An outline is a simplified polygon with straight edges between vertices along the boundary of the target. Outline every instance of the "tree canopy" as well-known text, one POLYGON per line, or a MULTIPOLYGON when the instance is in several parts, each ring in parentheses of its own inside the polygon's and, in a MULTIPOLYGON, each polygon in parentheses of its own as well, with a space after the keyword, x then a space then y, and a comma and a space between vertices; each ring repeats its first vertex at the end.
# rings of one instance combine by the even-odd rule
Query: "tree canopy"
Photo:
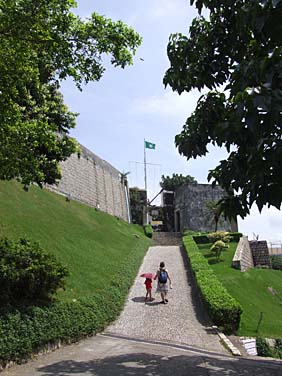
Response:
POLYGON ((194 177, 193 177, 189 175, 185 176, 181 174, 175 174, 173 173, 171 177, 162 175, 161 178, 160 186, 165 190, 170 191, 175 191, 176 188, 186 184, 197 184, 197 182, 194 177))
POLYGON ((280 208, 282 199, 282 25, 282 1, 276 0, 190 0, 191 5, 195 4, 200 15, 192 21, 188 36, 179 33, 171 35, 167 48, 170 66, 164 77, 164 83, 179 93, 190 90, 208 88, 209 92, 200 98, 192 115, 188 117, 181 133, 176 135, 175 142, 179 152, 189 159, 207 155, 209 144, 225 147, 229 154, 226 160, 220 161, 219 165, 209 172, 208 179, 214 184, 218 183, 226 192, 226 196, 221 202, 222 207, 229 218, 238 214, 243 218, 247 215, 252 204, 256 203, 260 211, 265 205, 280 208), (203 8, 207 8, 209 15, 207 19, 201 15, 203 8))
POLYGON ((27 186, 33 181, 41 185, 47 183, 53 184, 60 177, 59 162, 68 158, 76 149, 76 142, 66 135, 75 125, 75 114, 68 109, 59 90, 61 81, 71 76, 80 90, 86 82, 100 80, 105 69, 102 58, 104 54, 110 55, 112 64, 123 68, 132 62, 132 57, 141 42, 140 36, 120 21, 115 22, 95 13, 84 21, 70 10, 76 6, 75 0, 0 0, 0 133, 0 179, 8 179, 17 178, 27 186))

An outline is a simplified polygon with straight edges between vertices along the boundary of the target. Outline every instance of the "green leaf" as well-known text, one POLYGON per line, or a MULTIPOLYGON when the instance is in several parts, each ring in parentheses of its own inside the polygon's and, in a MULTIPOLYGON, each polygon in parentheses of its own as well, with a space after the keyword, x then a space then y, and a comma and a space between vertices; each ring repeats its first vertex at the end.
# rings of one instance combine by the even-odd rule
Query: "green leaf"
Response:
POLYGON ((18 178, 26 187, 34 181, 41 186, 46 183, 53 184, 60 178, 59 163, 69 157, 76 149, 75 141, 67 137, 69 130, 75 126, 76 115, 67 108, 59 91, 60 81, 68 77, 72 77, 80 91, 83 83, 99 80, 104 72, 102 57, 106 54, 110 56, 112 64, 123 68, 132 63, 132 58, 141 42, 141 37, 131 28, 119 21, 115 22, 95 13, 84 21, 70 11, 77 5, 74 0, 43 0, 39 1, 29 0, 0 0, 0 69, 1 73, 0 88, 0 179, 18 178))
POLYGON ((219 184, 228 194, 221 204, 226 216, 230 217, 238 215, 245 217, 253 203, 257 204, 259 210, 268 205, 279 207, 282 201, 281 181, 282 149, 282 128, 281 124, 282 102, 282 22, 282 1, 247 1, 242 0, 221 2, 197 0, 191 0, 191 5, 195 5, 200 14, 204 6, 209 14, 209 18, 198 17, 192 21, 188 36, 177 34, 171 36, 168 46, 168 56, 170 63, 163 82, 179 93, 188 92, 196 88, 200 90, 205 87, 209 89, 208 93, 200 98, 194 112, 187 119, 181 133, 174 138, 179 153, 190 159, 205 156, 208 152, 208 144, 226 148, 229 156, 210 172, 207 179, 214 184, 219 184), (224 88, 226 93, 219 92, 224 88))

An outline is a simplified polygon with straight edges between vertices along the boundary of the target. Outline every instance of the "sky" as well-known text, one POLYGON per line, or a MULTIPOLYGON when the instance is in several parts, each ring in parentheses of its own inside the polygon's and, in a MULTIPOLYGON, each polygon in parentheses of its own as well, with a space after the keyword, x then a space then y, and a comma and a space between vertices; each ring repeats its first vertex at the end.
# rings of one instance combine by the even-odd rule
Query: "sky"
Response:
MULTIPOLYGON (((63 82, 62 87, 65 102, 73 112, 79 113, 76 128, 70 133, 80 143, 122 172, 128 172, 129 185, 144 188, 144 139, 157 145, 155 150, 146 149, 148 195, 151 200, 160 190, 161 175, 170 176, 174 173, 193 176, 200 183, 207 183, 208 171, 216 167, 219 161, 227 156, 225 150, 211 147, 208 156, 189 161, 178 153, 174 143, 175 136, 180 133, 185 122, 195 108, 198 98, 203 94, 196 90, 180 95, 163 86, 163 77, 169 66, 166 50, 170 34, 180 32, 187 35, 192 20, 197 14, 195 8, 190 6, 190 0, 144 0, 140 1, 124 0, 78 0, 75 12, 83 18, 89 17, 94 11, 116 21, 121 20, 140 34, 143 40, 135 55, 133 65, 124 69, 112 67, 105 57, 104 64, 106 70, 101 80, 87 85, 81 93, 70 80, 63 82)), ((251 213, 244 221, 238 219, 239 230, 252 240, 256 234, 260 240, 282 241, 282 212, 274 208, 263 210, 261 216, 256 208, 252 208, 251 213)))

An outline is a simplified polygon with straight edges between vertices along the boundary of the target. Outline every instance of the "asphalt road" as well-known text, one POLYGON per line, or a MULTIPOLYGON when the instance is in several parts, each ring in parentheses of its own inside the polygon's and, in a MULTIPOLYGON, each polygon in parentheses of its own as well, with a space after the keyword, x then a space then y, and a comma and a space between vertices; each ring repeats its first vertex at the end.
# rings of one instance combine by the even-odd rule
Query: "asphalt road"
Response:
POLYGON ((204 376, 208 375, 249 376, 253 375, 258 376, 282 376, 282 362, 268 360, 236 358, 228 355, 219 354, 187 346, 180 346, 171 344, 148 342, 143 342, 127 339, 99 335, 76 344, 64 347, 54 352, 39 357, 35 360, 20 366, 15 366, 0 374, 4 376, 101 376, 114 376, 119 375, 130 376, 134 375, 139 376, 169 376, 173 375, 178 376, 204 376))

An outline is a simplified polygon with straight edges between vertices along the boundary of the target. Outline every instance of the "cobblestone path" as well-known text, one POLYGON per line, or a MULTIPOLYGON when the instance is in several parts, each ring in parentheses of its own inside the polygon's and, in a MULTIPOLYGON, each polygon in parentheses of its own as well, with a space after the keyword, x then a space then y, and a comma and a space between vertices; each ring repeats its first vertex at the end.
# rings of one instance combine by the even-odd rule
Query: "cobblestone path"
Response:
POLYGON ((106 332, 129 337, 151 340, 160 340, 189 345, 219 353, 226 354, 227 350, 220 344, 219 338, 212 328, 198 295, 190 270, 187 266, 181 248, 177 246, 157 246, 149 248, 129 295, 128 300, 122 313, 117 321, 107 328, 106 332), (160 304, 161 299, 159 294, 155 293, 156 285, 156 281, 153 282, 153 302, 144 302, 145 292, 144 278, 139 277, 141 273, 148 272, 155 273, 158 268, 160 261, 164 261, 172 280, 173 289, 170 290, 168 297, 169 303, 165 305, 160 304))

